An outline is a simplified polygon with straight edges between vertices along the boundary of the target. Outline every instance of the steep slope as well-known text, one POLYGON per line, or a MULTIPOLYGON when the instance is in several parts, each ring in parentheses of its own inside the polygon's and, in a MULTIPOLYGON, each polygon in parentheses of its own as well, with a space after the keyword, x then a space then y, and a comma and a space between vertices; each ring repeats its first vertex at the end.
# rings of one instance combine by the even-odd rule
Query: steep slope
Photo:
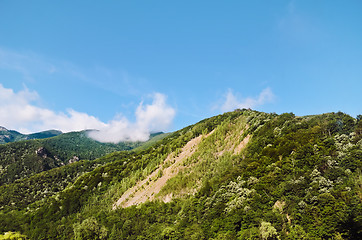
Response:
MULTIPOLYGON (((172 153, 168 155, 166 159, 160 164, 158 168, 145 178, 144 180, 140 181, 134 186, 126 191, 118 201, 114 204, 113 209, 120 207, 127 207, 133 205, 137 205, 145 202, 148 200, 154 201, 155 197, 166 184, 168 180, 169 180, 177 175, 179 171, 183 169, 182 163, 188 158, 192 156, 202 139, 203 135, 201 135, 195 138, 194 138, 187 143, 176 156, 172 153)), ((166 197, 165 202, 170 201, 170 196, 166 197)))
POLYGON ((213 117, 169 135, 148 149, 123 155, 113 154, 114 160, 82 175, 55 196, 31 203, 10 202, 4 203, 6 207, 0 212, 0 231, 19 231, 35 239, 212 239, 361 239, 362 235, 362 121, 341 113, 333 113, 311 116, 297 117, 292 114, 269 114, 246 110, 240 110, 213 117))

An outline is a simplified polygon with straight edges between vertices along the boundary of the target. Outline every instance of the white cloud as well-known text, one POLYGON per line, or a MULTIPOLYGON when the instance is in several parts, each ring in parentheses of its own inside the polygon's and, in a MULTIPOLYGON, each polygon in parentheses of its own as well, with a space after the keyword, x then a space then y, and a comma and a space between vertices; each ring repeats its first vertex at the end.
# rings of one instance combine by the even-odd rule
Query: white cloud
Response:
POLYGON ((223 112, 231 111, 240 108, 238 109, 249 108, 254 108, 265 104, 271 102, 275 99, 275 96, 270 88, 266 88, 260 93, 258 97, 254 98, 249 97, 244 99, 239 100, 232 92, 231 89, 227 92, 225 101, 220 108, 223 112))
POLYGON ((107 123, 102 122, 97 118, 86 113, 78 112, 70 108, 65 112, 58 112, 37 106, 36 101, 40 98, 35 91, 31 91, 25 88, 17 93, 10 89, 4 87, 0 83, 0 125, 10 129, 14 129, 24 133, 34 132, 51 129, 56 129, 64 132, 75 131, 80 131, 86 129, 97 129, 100 131, 92 131, 89 136, 96 140, 104 142, 117 142, 126 140, 133 141, 144 141, 148 139, 150 133, 154 131, 165 131, 172 122, 175 114, 174 109, 166 104, 166 99, 165 95, 158 93, 154 94, 152 104, 143 106, 143 102, 139 105, 135 113, 137 122, 133 123, 124 117, 120 118, 116 118, 107 123))
POLYGON ((90 128, 99 128, 104 126, 105 124, 98 119, 85 113, 78 112, 72 109, 68 109, 66 113, 60 112, 58 113, 49 109, 44 108, 37 106, 35 102, 41 98, 38 95, 35 91, 31 91, 26 88, 16 93, 11 89, 5 88, 0 83, 0 124, 8 128, 17 130, 26 133, 51 129, 58 129, 65 132, 74 131, 78 131, 90 128))
POLYGON ((98 131, 93 131, 89 133, 89 136, 94 139, 100 141, 107 142, 132 141, 146 141, 149 137, 150 133, 153 132, 163 131, 169 127, 175 115, 175 110, 171 107, 166 104, 166 96, 160 93, 156 93, 152 96, 153 100, 152 104, 144 106, 142 101, 135 112, 136 118, 136 123, 130 123, 126 118, 122 118, 118 120, 114 120, 98 131))
POLYGON ((161 131, 166 126, 170 125, 175 114, 175 110, 166 104, 166 96, 159 93, 155 93, 153 97, 153 104, 144 106, 142 102, 138 107, 136 111, 136 115, 137 123, 141 128, 145 128, 154 131, 161 131))

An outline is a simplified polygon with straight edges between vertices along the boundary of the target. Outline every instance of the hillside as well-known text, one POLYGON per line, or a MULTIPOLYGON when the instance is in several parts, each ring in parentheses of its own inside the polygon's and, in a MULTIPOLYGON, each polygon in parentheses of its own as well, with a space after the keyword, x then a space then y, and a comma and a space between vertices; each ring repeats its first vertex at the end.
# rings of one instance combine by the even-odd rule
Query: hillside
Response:
POLYGON ((117 144, 99 142, 87 137, 87 130, 80 132, 74 132, 66 133, 50 138, 21 141, 14 142, 0 145, 0 185, 13 182, 14 180, 28 177, 40 172, 48 170, 81 160, 92 160, 113 152, 118 151, 130 150, 143 145, 143 144, 150 145, 155 141, 152 138, 161 139, 166 134, 158 133, 152 134, 151 139, 147 142, 121 142, 117 144))
POLYGON ((360 116, 356 119, 340 112, 309 116, 298 117, 291 113, 277 115, 248 110, 238 110, 210 118, 166 136, 148 148, 132 152, 116 152, 93 161, 82 161, 75 164, 80 170, 71 169, 73 164, 54 169, 0 187, 0 201, 3 207, 0 212, 0 232, 12 231, 27 235, 31 239, 362 239, 362 122, 360 116), (55 178, 60 183, 66 176, 66 181, 55 189, 49 183, 55 178), (98 161, 98 166, 89 164, 98 161), (24 194, 23 189, 29 189, 24 194))
POLYGON ((23 134, 13 130, 9 130, 5 128, 0 126, 0 144, 3 144, 11 142, 15 142, 24 140, 37 139, 42 139, 57 136, 61 134, 63 133, 61 131, 53 130, 44 131, 36 133, 30 134, 23 134))

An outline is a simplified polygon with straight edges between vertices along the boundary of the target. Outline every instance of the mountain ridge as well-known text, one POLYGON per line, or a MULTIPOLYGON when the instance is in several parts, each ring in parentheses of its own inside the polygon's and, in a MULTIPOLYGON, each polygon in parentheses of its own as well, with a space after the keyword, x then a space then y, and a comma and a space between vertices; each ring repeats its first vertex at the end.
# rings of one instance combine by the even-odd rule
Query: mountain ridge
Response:
POLYGON ((57 136, 61 134, 62 134, 62 132, 58 130, 49 130, 28 134, 23 134, 17 131, 13 130, 9 130, 6 128, 2 126, 0 126, 0 144, 5 144, 5 143, 21 141, 25 140, 38 139, 42 139, 57 136))
MULTIPOLYGON (((52 195, 47 195, 51 189, 28 185, 29 189, 37 187, 26 199, 32 199, 33 194, 39 197, 37 201, 22 202, 16 191, 28 178, 0 187, 0 201, 4 207, 0 212, 0 231, 18 231, 35 239, 240 239, 361 239, 362 233, 362 121, 341 112, 299 117, 291 113, 271 114, 248 110, 238 110, 209 118, 170 134, 146 149, 133 152, 116 152, 96 160, 105 162, 79 176, 73 175, 65 188, 52 195), (147 200, 114 209, 114 204, 129 190, 136 186, 135 190, 128 195, 130 200, 139 194, 147 200), (171 173, 160 191, 147 195, 141 192, 171 173)), ((62 175, 56 169, 33 176, 39 180, 54 178, 50 174, 62 175)), ((80 162, 65 166, 58 170, 75 172, 72 168, 84 163, 80 162)))

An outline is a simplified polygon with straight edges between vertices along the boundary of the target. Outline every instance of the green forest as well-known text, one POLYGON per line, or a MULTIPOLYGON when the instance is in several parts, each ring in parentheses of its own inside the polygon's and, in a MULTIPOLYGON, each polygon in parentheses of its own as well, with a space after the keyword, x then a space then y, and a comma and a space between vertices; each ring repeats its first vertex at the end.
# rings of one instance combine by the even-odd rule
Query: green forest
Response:
MULTIPOLYGON (((137 148, 143 148, 168 135, 163 133, 157 133, 151 134, 150 139, 146 142, 120 142, 116 144, 112 143, 101 143, 87 137, 87 131, 75 132, 66 133, 49 138, 37 139, 22 141, 17 141, 6 144, 0 144, 0 186, 4 183, 10 183, 18 179, 29 177, 35 174, 82 160, 93 160, 110 153, 118 151, 131 150, 137 148)), ((26 135, 33 136, 37 134, 26 135)))
POLYGON ((66 138, 59 136, 38 140, 30 140, 0 145, 1 174, 0 199, 0 239, 220 239, 362 239, 362 115, 355 118, 341 112, 307 116, 296 116, 292 113, 276 114, 243 109, 234 111, 206 119, 173 133, 157 136, 147 143, 120 143, 120 148, 106 144, 100 145, 96 142, 76 143, 71 134, 66 138), (68 162, 74 156, 78 156, 78 161, 68 162), (35 154, 41 148, 46 149, 40 154, 35 154), (146 200, 137 200, 138 195, 146 200))

